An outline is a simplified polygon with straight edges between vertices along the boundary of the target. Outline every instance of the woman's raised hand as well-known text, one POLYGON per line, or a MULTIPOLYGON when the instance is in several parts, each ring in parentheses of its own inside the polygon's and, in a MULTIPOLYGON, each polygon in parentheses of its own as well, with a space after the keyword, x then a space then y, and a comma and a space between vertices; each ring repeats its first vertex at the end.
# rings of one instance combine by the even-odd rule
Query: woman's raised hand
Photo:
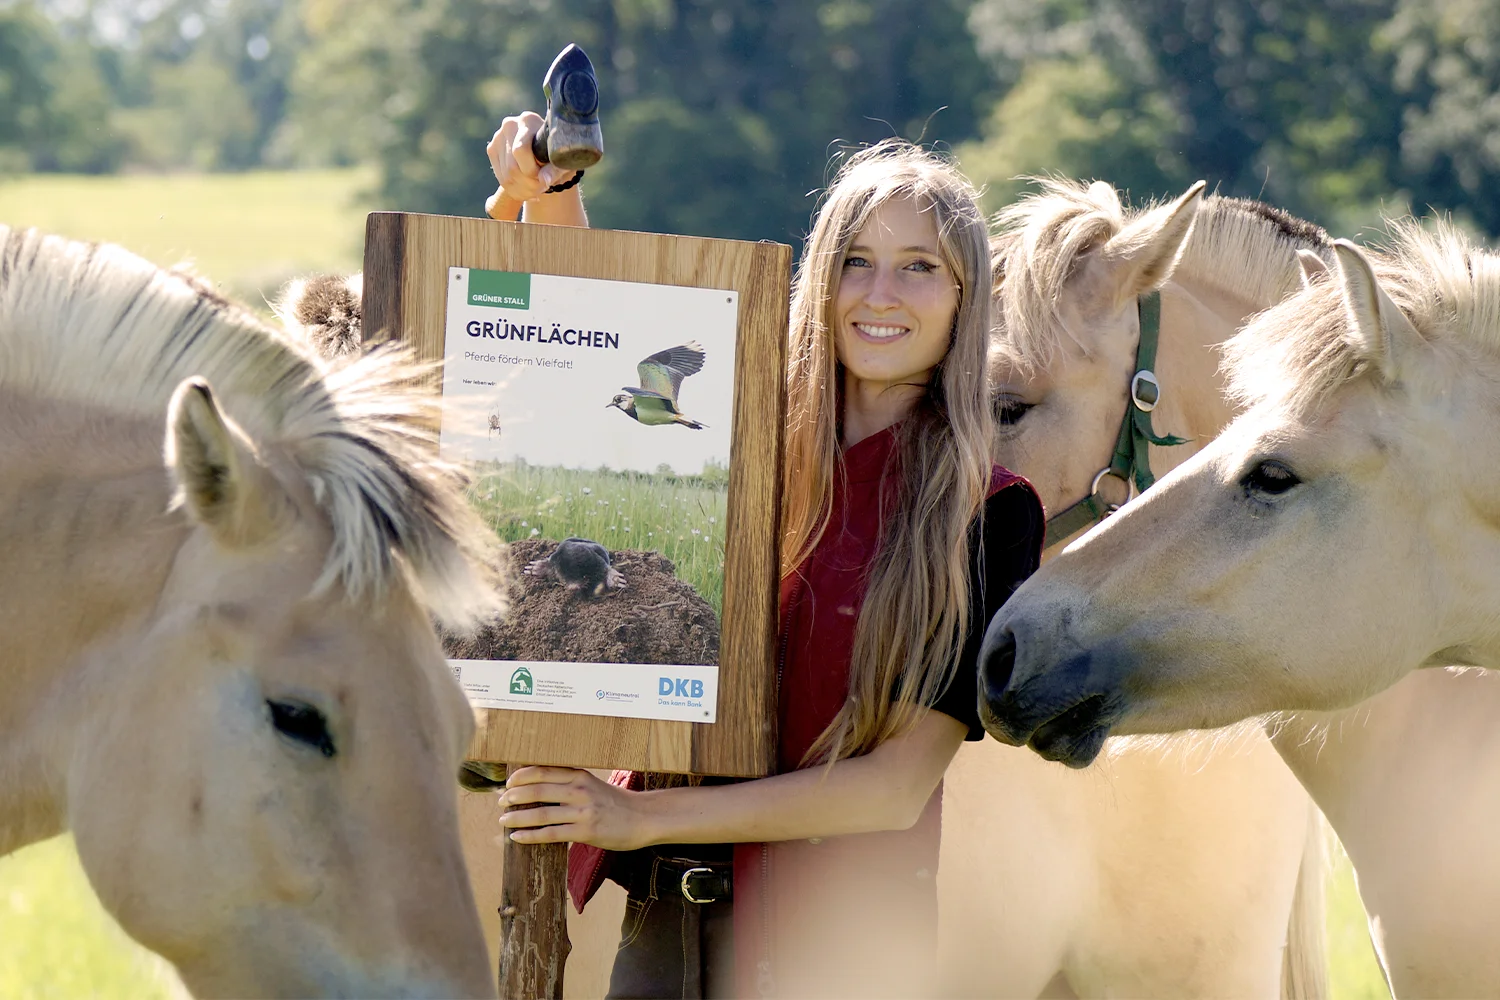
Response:
POLYGON ((505 791, 499 794, 505 810, 500 819, 501 826, 512 829, 511 840, 524 844, 579 842, 611 850, 632 850, 648 845, 644 814, 640 807, 640 794, 611 785, 585 770, 548 766, 527 766, 509 775, 505 791), (525 809, 512 808, 533 803, 547 804, 525 809))
MULTIPOLYGON (((487 145, 486 151, 499 188, 486 202, 486 211, 493 219, 513 220, 522 206, 542 198, 547 188, 571 179, 576 172, 537 162, 532 150, 532 140, 544 123, 538 113, 528 112, 505 118, 487 145)), ((577 201, 577 188, 557 193, 570 196, 572 201, 577 201)))

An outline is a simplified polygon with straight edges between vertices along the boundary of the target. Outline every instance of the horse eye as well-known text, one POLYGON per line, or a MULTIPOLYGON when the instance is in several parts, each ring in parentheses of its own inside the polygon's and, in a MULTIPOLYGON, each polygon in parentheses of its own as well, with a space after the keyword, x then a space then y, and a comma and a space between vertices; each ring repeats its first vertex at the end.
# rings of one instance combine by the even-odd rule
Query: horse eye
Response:
POLYGON ((1246 474, 1241 483, 1247 494, 1258 494, 1268 496, 1277 496, 1287 492, 1303 481, 1286 465, 1278 461, 1267 460, 1259 463, 1246 474))
POLYGON ((1028 403, 1013 397, 1001 397, 996 400, 995 407, 995 414, 998 421, 1002 426, 1015 426, 1035 404, 1028 403))
POLYGON ((268 699, 266 703, 269 709, 273 726, 284 736, 318 750, 327 758, 333 758, 337 752, 333 739, 329 731, 326 717, 316 708, 303 702, 274 700, 268 699))

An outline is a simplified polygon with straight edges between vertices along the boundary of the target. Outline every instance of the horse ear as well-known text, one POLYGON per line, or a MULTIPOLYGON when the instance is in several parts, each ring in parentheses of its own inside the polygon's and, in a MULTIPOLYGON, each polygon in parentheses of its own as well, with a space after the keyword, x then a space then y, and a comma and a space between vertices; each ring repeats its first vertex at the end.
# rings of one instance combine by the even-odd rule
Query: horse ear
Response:
POLYGON ((1410 321, 1382 289, 1368 259, 1358 246, 1347 240, 1339 239, 1334 244, 1343 297, 1354 337, 1362 349, 1363 356, 1376 365, 1387 382, 1395 382, 1398 377, 1398 363, 1400 355, 1421 343, 1422 338, 1410 321))
POLYGON ((183 381, 174 393, 169 406, 165 458, 178 486, 178 501, 227 548, 251 547, 274 534, 286 498, 268 471, 259 464, 248 441, 226 421, 207 382, 197 377, 183 381))
POLYGON ((1121 301, 1132 298, 1158 287, 1170 277, 1182 253, 1201 205, 1205 182, 1199 180, 1184 194, 1172 202, 1148 212, 1127 226, 1100 249, 1100 258, 1117 276, 1117 286, 1121 301))
POLYGON ((1301 272, 1302 288, 1310 288, 1314 281, 1329 272, 1329 265, 1321 256, 1311 250, 1299 249, 1296 253, 1301 272))

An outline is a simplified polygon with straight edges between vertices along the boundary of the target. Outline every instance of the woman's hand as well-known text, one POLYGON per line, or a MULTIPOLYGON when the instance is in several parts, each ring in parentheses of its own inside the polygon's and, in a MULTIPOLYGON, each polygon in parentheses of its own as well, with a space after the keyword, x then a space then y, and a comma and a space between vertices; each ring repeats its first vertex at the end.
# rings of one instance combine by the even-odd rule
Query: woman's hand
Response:
MULTIPOLYGON (((571 179, 576 172, 562 169, 550 164, 539 164, 532 153, 532 139, 543 126, 543 119, 534 112, 525 112, 519 115, 505 118, 487 145, 486 152, 500 188, 486 201, 486 211, 492 218, 512 220, 522 204, 532 203, 543 197, 547 188, 571 179)), ((568 194, 576 202, 577 188, 550 197, 568 194)))
POLYGON ((643 813, 638 807, 638 794, 609 784, 585 770, 547 766, 528 766, 512 772, 500 800, 506 809, 500 819, 501 825, 513 829, 511 840, 524 844, 579 842, 611 850, 631 850, 648 845, 643 813), (512 807, 532 803, 549 803, 534 808, 516 809, 512 807))

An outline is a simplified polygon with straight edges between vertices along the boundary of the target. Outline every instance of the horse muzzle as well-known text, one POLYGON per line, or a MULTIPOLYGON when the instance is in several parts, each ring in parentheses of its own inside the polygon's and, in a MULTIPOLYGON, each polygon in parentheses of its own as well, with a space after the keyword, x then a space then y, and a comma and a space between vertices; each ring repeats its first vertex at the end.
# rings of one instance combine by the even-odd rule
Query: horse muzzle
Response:
POLYGON ((1115 721, 1120 718, 1119 700, 1101 680, 1108 672, 1108 655, 1096 650, 1077 651, 1044 665, 1036 663, 1010 629, 997 620, 988 632, 979 657, 979 714, 986 731, 1000 742, 1015 746, 1028 745, 1042 757, 1077 768, 1088 766, 1097 756, 1115 721))

